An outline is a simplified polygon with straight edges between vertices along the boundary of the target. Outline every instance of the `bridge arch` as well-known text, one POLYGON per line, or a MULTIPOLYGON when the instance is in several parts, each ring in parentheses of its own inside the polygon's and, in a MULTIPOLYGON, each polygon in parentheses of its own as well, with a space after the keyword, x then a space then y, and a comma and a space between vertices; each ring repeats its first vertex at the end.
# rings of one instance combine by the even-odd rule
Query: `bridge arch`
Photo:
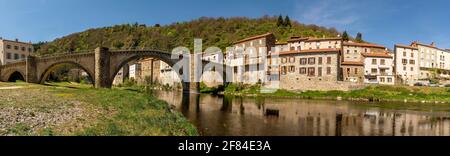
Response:
MULTIPOLYGON (((173 67, 177 62, 177 60, 171 59, 171 55, 168 53, 162 52, 151 51, 147 52, 143 52, 133 53, 123 54, 120 57, 121 54, 117 54, 114 58, 114 52, 112 52, 111 59, 112 59, 110 72, 111 72, 109 79, 109 83, 108 81, 109 86, 112 86, 114 79, 119 72, 125 65, 129 63, 140 59, 149 58, 153 58, 157 59, 166 63, 170 66, 173 67)), ((179 75, 177 71, 177 75, 180 79, 183 87, 183 89, 188 87, 187 84, 189 83, 184 82, 180 74, 179 75)))
POLYGON ((10 82, 16 82, 18 80, 25 81, 25 77, 23 73, 17 70, 12 70, 14 71, 10 72, 11 73, 6 75, 9 75, 7 81, 10 82))
POLYGON ((41 74, 39 75, 38 79, 38 83, 43 84, 47 79, 50 73, 59 67, 63 65, 72 65, 76 67, 77 68, 81 69, 87 73, 89 78, 93 85, 95 84, 95 80, 93 76, 93 72, 89 70, 88 69, 88 68, 74 61, 59 61, 61 62, 56 62, 52 64, 45 68, 41 74))

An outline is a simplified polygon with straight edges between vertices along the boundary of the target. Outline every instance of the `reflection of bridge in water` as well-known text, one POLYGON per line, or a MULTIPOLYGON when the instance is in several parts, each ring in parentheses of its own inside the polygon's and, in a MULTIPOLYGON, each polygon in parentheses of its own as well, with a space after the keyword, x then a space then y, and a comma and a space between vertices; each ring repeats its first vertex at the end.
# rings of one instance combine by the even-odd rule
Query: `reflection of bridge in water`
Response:
POLYGON ((183 99, 179 93, 161 93, 156 96, 176 106, 191 122, 195 124, 204 135, 288 135, 311 136, 424 136, 450 136, 450 114, 446 112, 414 111, 404 111, 364 107, 368 104, 342 101, 322 101, 291 99, 280 99, 268 98, 264 99, 248 98, 224 98, 207 95, 193 95, 189 98, 185 96, 183 99), (274 114, 267 114, 267 110, 279 112, 274 114))
POLYGON ((33 83, 43 83, 48 77, 51 71, 63 64, 72 64, 84 70, 89 76, 93 82, 96 88, 111 88, 114 78, 122 67, 132 61, 143 58, 156 58, 166 63, 172 67, 177 67, 183 70, 179 76, 182 81, 183 89, 186 92, 198 92, 199 88, 199 81, 203 71, 211 71, 218 72, 222 77, 224 83, 228 82, 232 79, 226 76, 226 72, 231 73, 231 69, 225 65, 202 60, 200 56, 189 54, 178 54, 174 57, 172 53, 155 50, 125 50, 111 51, 106 48, 97 48, 94 52, 78 53, 64 54, 47 57, 37 57, 31 56, 27 57, 26 61, 9 64, 0 66, 0 81, 10 81, 17 77, 22 77, 26 82, 33 83), (183 59, 183 57, 187 58, 189 59, 183 59), (198 69, 195 67, 202 67, 198 69))

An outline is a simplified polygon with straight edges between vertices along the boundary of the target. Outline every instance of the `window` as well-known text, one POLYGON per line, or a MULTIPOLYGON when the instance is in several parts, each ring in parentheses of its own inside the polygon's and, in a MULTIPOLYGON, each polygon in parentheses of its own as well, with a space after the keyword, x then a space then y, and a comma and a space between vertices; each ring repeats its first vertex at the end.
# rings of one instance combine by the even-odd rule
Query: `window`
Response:
POLYGON ((380 74, 385 75, 386 73, 386 69, 380 69, 380 74))
POLYGON ((387 80, 390 84, 392 82, 392 78, 388 78, 387 80))
POLYGON ((411 57, 414 57, 414 53, 411 53, 411 57))
POLYGON ((377 60, 376 59, 372 59, 372 65, 376 65, 377 64, 377 60))
POLYGON ((299 73, 302 74, 306 74, 306 68, 302 67, 303 68, 299 68, 299 73))
POLYGON ((21 47, 22 52, 23 51, 26 51, 26 48, 25 47, 21 47))
POLYGON ((295 58, 294 57, 290 57, 289 60, 290 63, 295 63, 295 58))
POLYGON ((350 50, 347 50, 347 54, 351 53, 350 52, 350 50))
POLYGON ((407 56, 406 52, 403 52, 403 56, 406 57, 407 56))
POLYGON ((354 68, 354 72, 357 76, 358 72, 358 68, 354 68))
POLYGON ((11 53, 7 53, 7 59, 11 59, 11 53))
POLYGON ((347 74, 350 74, 351 70, 350 68, 347 68, 347 74))
POLYGON ((327 57, 327 64, 331 64, 331 57, 327 57))
POLYGON ((379 79, 381 80, 379 81, 384 83, 385 82, 385 78, 383 77, 382 77, 379 79))
POLYGON ((305 58, 301 58, 300 61, 301 66, 302 65, 306 65, 307 63, 307 59, 305 58))
POLYGON ((413 71, 414 71, 414 67, 411 67, 410 70, 413 71))
POLYGON ((371 71, 372 74, 375 74, 379 71, 375 68, 372 68, 371 71))
POLYGON ((319 77, 322 76, 322 67, 318 67, 318 75, 319 77))
POLYGON ((238 72, 238 67, 234 67, 234 74, 237 74, 238 72))
POLYGON ((415 64, 415 60, 410 60, 409 63, 413 65, 415 64))
POLYGON ((327 75, 330 75, 331 73, 331 67, 327 67, 327 75))
POLYGON ((301 46, 299 46, 298 45, 297 50, 301 50, 301 46))
POLYGON ((295 47, 291 47, 290 50, 293 51, 295 50, 295 47))
POLYGON ((14 46, 15 51, 16 50, 19 50, 19 47, 18 46, 14 46))
POLYGON ((312 65, 315 64, 315 58, 309 58, 308 60, 308 64, 312 65))
POLYGON ((321 65, 323 61, 321 56, 320 58, 319 56, 318 60, 318 64, 321 65))
POLYGON ((381 65, 385 65, 385 59, 381 59, 380 62, 381 65))
POLYGON ((403 69, 405 72, 407 70, 406 66, 404 66, 403 69))
POLYGON ((408 61, 406 60, 408 59, 402 59, 402 64, 405 65, 406 65, 408 61))
POLYGON ((23 53, 21 56, 22 59, 25 59, 25 55, 23 53))
POLYGON ((14 60, 18 60, 19 58, 19 54, 14 54, 14 60))
POLYGON ((7 47, 6 45, 7 49, 11 49, 11 45, 7 45, 7 47))
POLYGON ((287 68, 286 70, 287 67, 286 66, 282 66, 281 69, 281 73, 282 75, 286 75, 287 71, 286 72, 287 68))
POLYGON ((282 58, 281 61, 283 63, 287 63, 287 58, 282 58))
POLYGON ((308 67, 308 76, 315 76, 315 68, 314 67, 310 67, 309 69, 308 67))
POLYGON ((289 72, 291 73, 295 72, 295 66, 289 66, 289 72))

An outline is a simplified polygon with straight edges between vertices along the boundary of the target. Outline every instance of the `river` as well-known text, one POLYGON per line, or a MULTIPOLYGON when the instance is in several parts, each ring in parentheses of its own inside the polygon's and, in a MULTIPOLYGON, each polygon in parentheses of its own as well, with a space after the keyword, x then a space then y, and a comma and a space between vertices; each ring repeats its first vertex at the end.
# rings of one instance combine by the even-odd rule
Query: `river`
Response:
POLYGON ((196 126, 201 135, 208 136, 450 136, 450 105, 446 104, 375 103, 348 101, 334 101, 281 98, 265 98, 245 97, 217 96, 206 94, 185 94, 185 96, 180 92, 157 91, 152 94, 162 100, 166 101, 170 104, 175 106, 187 119, 196 126))

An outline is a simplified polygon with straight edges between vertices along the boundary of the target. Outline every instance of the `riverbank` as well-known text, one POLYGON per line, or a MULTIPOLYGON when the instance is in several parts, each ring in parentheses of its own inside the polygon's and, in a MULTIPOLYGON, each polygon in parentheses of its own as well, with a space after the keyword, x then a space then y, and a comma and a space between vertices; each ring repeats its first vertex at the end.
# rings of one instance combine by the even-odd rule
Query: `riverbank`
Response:
POLYGON ((91 85, 86 85, 71 83, 62 83, 50 84, 47 86, 23 83, 0 83, 0 95, 0 135, 6 136, 17 135, 57 135, 70 136, 74 135, 89 136, 181 136, 199 135, 196 128, 191 124, 179 113, 175 111, 165 102, 152 97, 147 94, 131 90, 117 88, 113 89, 93 89, 91 85))
POLYGON ((450 103, 450 88, 438 87, 430 87, 392 86, 380 85, 374 86, 370 86, 360 90, 346 91, 310 91, 298 92, 283 90, 278 90, 272 93, 262 93, 261 88, 257 86, 253 86, 230 84, 225 89, 223 93, 227 95, 242 96, 272 97, 280 97, 293 98, 310 99, 333 100, 340 100, 382 102, 394 102, 417 103, 450 103))

